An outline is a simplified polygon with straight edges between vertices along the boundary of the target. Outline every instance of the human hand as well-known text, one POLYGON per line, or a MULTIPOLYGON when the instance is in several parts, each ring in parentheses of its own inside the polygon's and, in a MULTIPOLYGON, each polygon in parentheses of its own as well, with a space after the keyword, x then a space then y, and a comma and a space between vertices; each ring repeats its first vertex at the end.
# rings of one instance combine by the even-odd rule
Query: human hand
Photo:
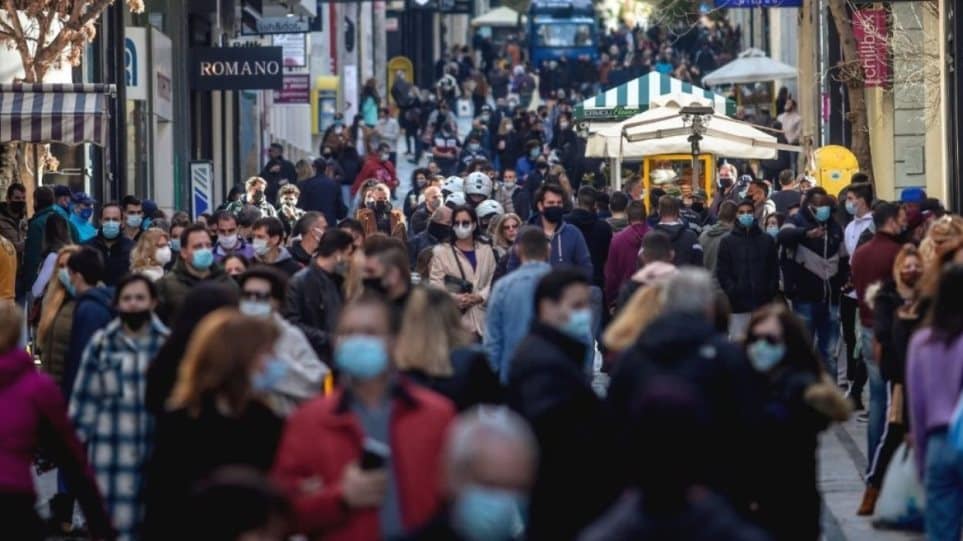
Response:
POLYGON ((269 170, 274 173, 276 173, 280 172, 281 168, 280 165, 276 165, 278 164, 274 165, 269 169, 269 170))
POLYGON ((806 236, 811 239, 822 238, 825 234, 825 228, 821 227, 817 227, 807 231, 806 236))
POLYGON ((387 488, 387 473, 383 470, 362 471, 356 462, 347 466, 341 481, 342 498, 347 505, 352 508, 378 507, 383 502, 387 488))

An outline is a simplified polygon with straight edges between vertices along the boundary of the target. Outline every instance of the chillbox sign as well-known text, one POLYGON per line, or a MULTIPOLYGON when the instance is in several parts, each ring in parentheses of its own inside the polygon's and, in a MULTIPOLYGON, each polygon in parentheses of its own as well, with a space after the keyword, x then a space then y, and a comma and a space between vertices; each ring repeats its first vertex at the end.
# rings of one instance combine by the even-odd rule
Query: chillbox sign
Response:
POLYGON ((281 89, 283 82, 282 47, 246 47, 192 48, 191 75, 191 85, 194 90, 236 90, 281 89))

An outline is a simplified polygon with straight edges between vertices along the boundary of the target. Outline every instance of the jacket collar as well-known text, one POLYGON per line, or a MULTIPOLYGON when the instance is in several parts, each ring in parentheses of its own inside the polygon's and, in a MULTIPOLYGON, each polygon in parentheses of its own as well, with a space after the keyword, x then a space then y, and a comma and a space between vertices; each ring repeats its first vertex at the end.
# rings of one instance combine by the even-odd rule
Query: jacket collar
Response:
POLYGON ((532 322, 531 334, 558 346, 570 361, 580 365, 584 361, 587 347, 585 344, 558 330, 537 320, 532 322))
MULTIPOLYGON (((389 397, 393 402, 397 402, 408 408, 417 408, 420 404, 411 391, 408 380, 402 376, 394 376, 389 386, 389 397)), ((335 398, 336 404, 334 412, 339 419, 346 419, 347 415, 351 413, 354 402, 356 398, 349 387, 341 387, 335 393, 335 398)))

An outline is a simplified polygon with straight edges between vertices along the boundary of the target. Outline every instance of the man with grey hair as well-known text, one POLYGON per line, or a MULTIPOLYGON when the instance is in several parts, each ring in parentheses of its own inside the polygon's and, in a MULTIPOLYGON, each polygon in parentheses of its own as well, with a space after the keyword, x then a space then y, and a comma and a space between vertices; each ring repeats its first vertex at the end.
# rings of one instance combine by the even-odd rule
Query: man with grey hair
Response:
MULTIPOLYGON (((755 419, 761 410, 761 399, 757 381, 753 378, 743 350, 714 328, 715 285, 709 272, 702 268, 682 267, 667 283, 662 293, 663 313, 647 326, 634 346, 626 352, 615 366, 607 398, 617 426, 627 426, 631 419, 635 402, 653 383, 669 379, 693 389, 708 420, 709 429, 703 441, 726 444, 713 447, 712 453, 706 453, 706 478, 698 480, 730 498, 740 510, 747 509, 752 495, 746 490, 753 485, 751 478, 752 470, 746 462, 754 435, 755 419)), ((618 472, 631 465, 631 457, 622 455, 617 457, 625 462, 616 466, 618 472)))
POLYGON ((535 478, 537 461, 537 444, 533 433, 522 418, 507 408, 491 406, 480 406, 467 411, 456 418, 450 429, 444 454, 448 505, 426 525, 404 539, 408 541, 462 540, 467 541, 508 541, 519 538, 524 529, 523 514, 535 478))

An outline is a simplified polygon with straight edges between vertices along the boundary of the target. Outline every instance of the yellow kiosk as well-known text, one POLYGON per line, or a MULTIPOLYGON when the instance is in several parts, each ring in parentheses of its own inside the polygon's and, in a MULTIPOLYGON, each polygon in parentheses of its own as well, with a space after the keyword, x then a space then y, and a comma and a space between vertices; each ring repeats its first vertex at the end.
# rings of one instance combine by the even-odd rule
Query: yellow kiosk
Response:
POLYGON ((642 164, 642 174, 643 186, 648 194, 650 190, 652 172, 658 169, 671 169, 677 173, 678 177, 677 183, 681 186, 688 185, 696 189, 701 189, 705 191, 709 199, 711 199, 715 186, 714 178, 715 174, 715 157, 711 154, 700 154, 698 158, 699 162, 699 178, 696 183, 692 183, 692 154, 662 154, 644 158, 642 164))
POLYGON ((333 122, 335 113, 340 110, 339 101, 339 76, 317 76, 311 91, 310 99, 311 109, 311 126, 312 134, 322 134, 333 122))

